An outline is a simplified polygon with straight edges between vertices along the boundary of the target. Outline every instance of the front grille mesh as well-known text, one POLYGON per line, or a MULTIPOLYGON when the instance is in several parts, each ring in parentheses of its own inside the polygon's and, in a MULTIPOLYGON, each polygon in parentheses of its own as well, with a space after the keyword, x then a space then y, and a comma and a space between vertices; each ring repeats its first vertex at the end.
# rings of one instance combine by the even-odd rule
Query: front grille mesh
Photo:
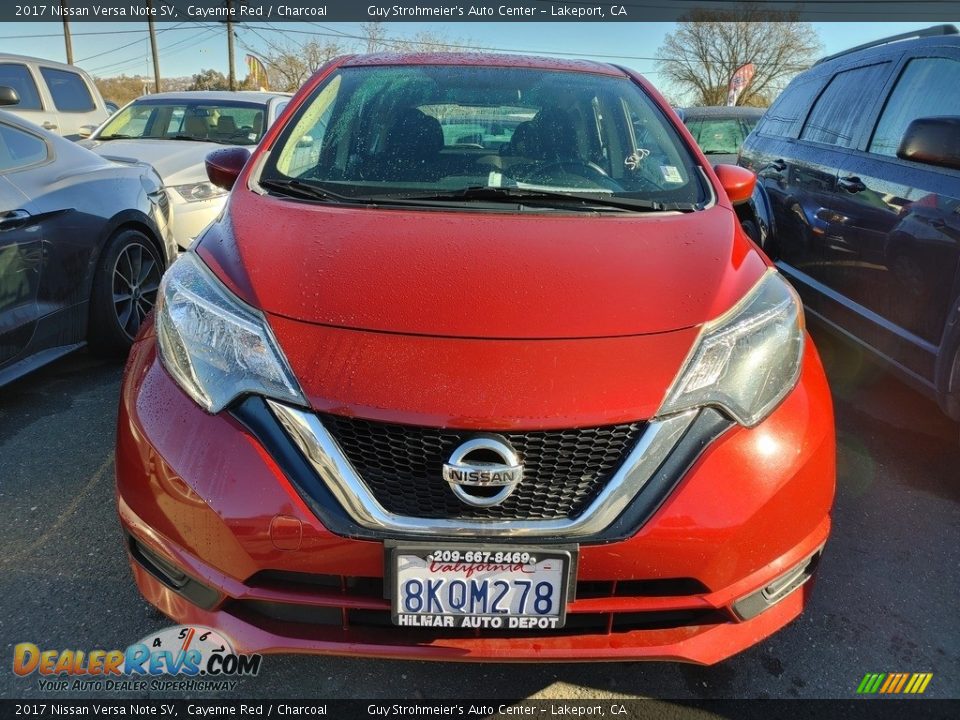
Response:
POLYGON ((643 422, 589 428, 549 431, 499 433, 518 453, 524 465, 523 481, 502 504, 488 508, 471 508, 456 498, 442 476, 442 467, 455 448, 478 433, 391 424, 324 414, 322 421, 378 501, 387 510, 398 515, 428 518, 504 519, 563 519, 576 517, 596 498, 619 467, 645 427, 643 422))

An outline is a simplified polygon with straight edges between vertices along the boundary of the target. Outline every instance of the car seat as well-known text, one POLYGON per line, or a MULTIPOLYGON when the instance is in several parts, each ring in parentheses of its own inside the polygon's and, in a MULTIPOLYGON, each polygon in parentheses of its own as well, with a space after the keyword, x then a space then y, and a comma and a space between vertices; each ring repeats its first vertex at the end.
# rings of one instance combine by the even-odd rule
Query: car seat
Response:
POLYGON ((229 115, 222 115, 219 119, 216 130, 218 136, 225 138, 229 138, 234 136, 237 134, 238 130, 234 117, 229 115))
POLYGON ((185 118, 184 125, 184 133, 192 137, 206 139, 209 134, 209 128, 206 121, 203 117, 196 115, 189 115, 185 118))
POLYGON ((372 175, 382 180, 398 180, 429 181, 439 177, 440 171, 437 164, 440 150, 445 146, 441 123, 436 119, 415 108, 407 108, 398 113, 389 127, 384 137, 385 143, 383 152, 376 158, 377 164, 372 175))

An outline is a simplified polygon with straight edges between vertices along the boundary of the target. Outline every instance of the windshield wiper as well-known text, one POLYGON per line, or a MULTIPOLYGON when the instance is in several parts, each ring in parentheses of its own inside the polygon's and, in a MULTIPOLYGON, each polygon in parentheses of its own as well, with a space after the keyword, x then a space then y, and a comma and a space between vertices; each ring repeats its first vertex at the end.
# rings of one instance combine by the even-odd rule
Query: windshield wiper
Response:
POLYGON ((115 134, 103 135, 96 138, 98 140, 104 140, 125 139, 129 139, 134 136, 120 133, 113 133, 115 134))
POLYGON ((298 180, 283 180, 261 179, 258 182, 261 187, 279 192, 288 196, 327 201, 344 202, 352 201, 353 199, 298 180))
POLYGON ((620 197, 605 193, 573 192, 535 188, 480 186, 473 186, 449 192, 433 192, 418 194, 404 194, 393 196, 383 196, 384 199, 408 201, 441 201, 474 200, 544 205, 578 206, 585 210, 594 210, 598 208, 610 208, 641 212, 652 212, 672 210, 681 211, 692 211, 698 208, 692 203, 666 203, 650 200, 620 197))

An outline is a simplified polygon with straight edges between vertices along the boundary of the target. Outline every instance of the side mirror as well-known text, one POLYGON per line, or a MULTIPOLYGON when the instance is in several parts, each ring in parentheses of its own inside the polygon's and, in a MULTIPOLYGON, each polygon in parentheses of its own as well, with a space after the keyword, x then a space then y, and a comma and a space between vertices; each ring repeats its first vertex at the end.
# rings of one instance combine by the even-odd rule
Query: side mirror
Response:
POLYGON ((214 151, 208 154, 205 159, 206 172, 209 179, 214 185, 226 190, 231 190, 239 176, 251 154, 246 148, 234 147, 214 151))
POLYGON ((78 130, 78 134, 79 138, 84 139, 89 138, 96 129, 96 126, 92 125, 82 125, 78 130))
POLYGON ((960 117, 946 116, 940 117, 918 118, 909 124, 897 151, 897 158, 937 166, 960 169, 960 117))
POLYGON ((714 171, 718 178, 731 203, 735 205, 745 202, 751 198, 756 184, 756 175, 751 171, 735 165, 720 164, 714 167, 714 171))
POLYGON ((14 88, 6 86, 0 86, 0 106, 6 106, 19 104, 20 100, 19 94, 17 92, 14 88))

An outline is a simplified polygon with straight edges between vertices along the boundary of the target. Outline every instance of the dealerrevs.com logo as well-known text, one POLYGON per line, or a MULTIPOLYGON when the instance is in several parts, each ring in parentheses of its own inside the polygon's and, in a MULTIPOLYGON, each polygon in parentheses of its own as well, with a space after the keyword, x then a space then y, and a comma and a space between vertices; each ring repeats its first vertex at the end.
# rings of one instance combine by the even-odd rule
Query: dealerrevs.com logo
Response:
POLYGON ((262 655, 235 653, 228 639, 214 630, 199 626, 186 625, 169 628, 147 636, 123 650, 72 650, 42 649, 34 643, 24 642, 14 646, 13 672, 20 677, 38 676, 39 689, 46 691, 116 691, 175 690, 214 691, 233 690, 238 684, 237 678, 258 675, 262 661, 262 655))

